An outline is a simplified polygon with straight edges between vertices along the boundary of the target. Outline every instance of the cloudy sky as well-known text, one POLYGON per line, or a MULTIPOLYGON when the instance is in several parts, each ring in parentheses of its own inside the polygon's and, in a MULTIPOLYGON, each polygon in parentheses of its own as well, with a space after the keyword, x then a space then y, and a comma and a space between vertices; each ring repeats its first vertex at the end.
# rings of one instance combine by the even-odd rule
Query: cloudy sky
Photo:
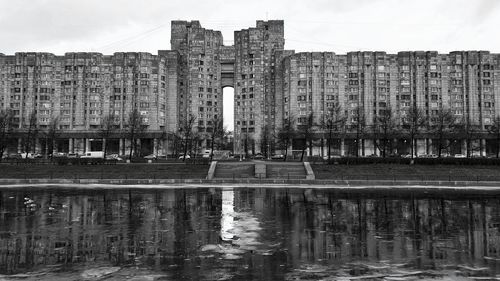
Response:
POLYGON ((285 48, 300 51, 332 51, 338 53, 361 50, 381 50, 391 53, 407 50, 435 50, 442 52, 457 50, 487 50, 500 53, 500 0, 299 0, 278 1, 266 0, 213 0, 209 1, 177 0, 20 0, 0 0, 0 53, 9 54, 25 51, 42 51, 60 54, 71 51, 93 51, 110 54, 116 51, 144 51, 154 53, 159 49, 170 49, 170 21, 178 19, 187 20, 198 19, 204 27, 222 31, 226 45, 232 45, 233 31, 254 26, 257 19, 283 19, 285 23, 285 48))

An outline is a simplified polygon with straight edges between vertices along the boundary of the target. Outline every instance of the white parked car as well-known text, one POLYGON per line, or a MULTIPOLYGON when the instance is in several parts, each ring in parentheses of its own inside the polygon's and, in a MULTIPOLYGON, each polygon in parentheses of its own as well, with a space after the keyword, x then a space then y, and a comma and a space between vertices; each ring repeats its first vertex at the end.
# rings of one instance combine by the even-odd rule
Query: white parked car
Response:
POLYGON ((186 155, 184 158, 184 155, 180 155, 179 158, 180 159, 185 159, 183 158, 188 159, 192 158, 189 156, 191 155, 186 155))
POLYGON ((81 158, 98 158, 103 159, 104 157, 104 152, 102 151, 90 151, 92 152, 87 152, 80 157, 81 158))
POLYGON ((33 159, 35 158, 35 154, 33 153, 21 153, 20 155, 22 159, 33 159))
POLYGON ((120 157, 119 156, 118 154, 108 154, 110 155, 106 155, 106 160, 111 160, 122 161, 124 160, 120 157))
MULTIPOLYGON (((337 155, 330 155, 330 159, 334 159, 341 158, 341 156, 337 155)), ((324 157, 323 155, 323 160, 328 160, 328 158, 329 160, 328 155, 325 155, 324 157)))
POLYGON ((467 157, 463 154, 456 154, 455 153, 454 158, 465 158, 467 157))

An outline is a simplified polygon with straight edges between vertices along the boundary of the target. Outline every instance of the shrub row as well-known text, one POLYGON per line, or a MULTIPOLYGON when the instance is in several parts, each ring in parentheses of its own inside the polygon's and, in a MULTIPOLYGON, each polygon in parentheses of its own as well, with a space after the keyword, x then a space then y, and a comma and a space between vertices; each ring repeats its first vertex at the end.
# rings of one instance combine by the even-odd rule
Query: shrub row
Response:
POLYGON ((388 158, 370 157, 366 158, 346 157, 341 158, 333 159, 328 160, 328 164, 352 165, 373 164, 406 164, 408 165, 412 163, 416 164, 425 165, 500 165, 500 158, 416 158, 412 159, 408 158, 388 158))

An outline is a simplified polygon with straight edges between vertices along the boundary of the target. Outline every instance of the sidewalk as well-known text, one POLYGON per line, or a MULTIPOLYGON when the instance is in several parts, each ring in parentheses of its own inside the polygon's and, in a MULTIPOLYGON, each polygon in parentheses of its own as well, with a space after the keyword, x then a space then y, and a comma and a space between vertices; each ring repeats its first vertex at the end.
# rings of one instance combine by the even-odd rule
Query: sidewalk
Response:
POLYGON ((266 179, 243 178, 239 179, 214 179, 210 180, 204 179, 0 179, 0 188, 5 187, 15 187, 35 185, 54 185, 61 186, 68 185, 72 187, 85 188, 100 188, 97 185, 107 186, 109 188, 128 188, 138 185, 147 185, 153 188, 186 187, 192 186, 199 187, 222 186, 257 187, 269 187, 292 188, 298 187, 305 188, 328 188, 350 190, 348 189, 359 190, 363 189, 374 190, 413 190, 418 191, 427 190, 481 190, 494 191, 500 193, 500 182, 496 181, 447 181, 389 180, 318 180, 296 179, 266 179))

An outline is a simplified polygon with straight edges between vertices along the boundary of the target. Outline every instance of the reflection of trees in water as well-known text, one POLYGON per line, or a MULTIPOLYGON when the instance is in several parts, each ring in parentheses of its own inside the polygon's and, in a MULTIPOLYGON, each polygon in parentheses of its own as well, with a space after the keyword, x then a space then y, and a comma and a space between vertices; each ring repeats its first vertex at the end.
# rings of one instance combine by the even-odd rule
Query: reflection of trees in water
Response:
POLYGON ((308 261, 329 260, 333 262, 346 262, 353 259, 359 259, 368 261, 379 260, 407 261, 419 268, 442 268, 448 264, 485 264, 483 256, 499 258, 498 225, 494 227, 487 221, 498 220, 499 207, 497 201, 492 199, 461 201, 446 200, 442 198, 430 199, 413 199, 396 200, 388 198, 367 199, 361 198, 346 199, 335 194, 316 190, 295 190, 289 193, 278 192, 277 200, 281 206, 276 209, 287 208, 291 213, 277 212, 276 215, 281 215, 280 219, 289 223, 289 239, 285 242, 295 265, 308 261))
POLYGON ((37 204, 37 209, 32 211, 23 207, 23 198, 26 194, 11 192, 0 197, 0 224, 2 228, 0 236, 0 272, 4 273, 21 272, 39 265, 96 261, 118 264, 136 263, 157 264, 157 260, 161 260, 168 264, 175 263, 174 258, 187 257, 195 252, 201 241, 217 240, 217 235, 213 235, 212 231, 219 227, 213 218, 217 216, 216 208, 220 203, 217 193, 197 190, 185 190, 178 189, 158 192, 133 191, 124 193, 108 190, 96 191, 91 195, 83 194, 75 196, 52 194, 48 191, 29 195, 37 204))
MULTIPOLYGON (((307 263, 345 264, 354 260, 374 261, 387 260, 408 264, 420 268, 441 268, 448 264, 464 264, 487 265, 496 269, 500 255, 500 207, 499 200, 486 198, 457 201, 444 198, 412 198, 396 199, 385 197, 367 199, 360 196, 348 196, 324 190, 302 189, 242 189, 234 189, 234 213, 251 214, 261 227, 259 241, 280 246, 267 258, 253 256, 252 260, 243 259, 242 263, 250 263, 245 270, 273 274, 307 263)), ((220 244, 222 209, 222 194, 220 189, 173 189, 167 190, 130 191, 98 190, 91 193, 57 194, 49 191, 37 192, 1 191, 0 199, 0 273, 27 271, 38 266, 63 263, 98 262, 119 265, 128 264, 145 265, 160 269, 177 272, 176 277, 191 276, 230 261, 200 260, 200 245, 220 244), (27 207, 25 197, 35 202, 35 208, 27 207)))

